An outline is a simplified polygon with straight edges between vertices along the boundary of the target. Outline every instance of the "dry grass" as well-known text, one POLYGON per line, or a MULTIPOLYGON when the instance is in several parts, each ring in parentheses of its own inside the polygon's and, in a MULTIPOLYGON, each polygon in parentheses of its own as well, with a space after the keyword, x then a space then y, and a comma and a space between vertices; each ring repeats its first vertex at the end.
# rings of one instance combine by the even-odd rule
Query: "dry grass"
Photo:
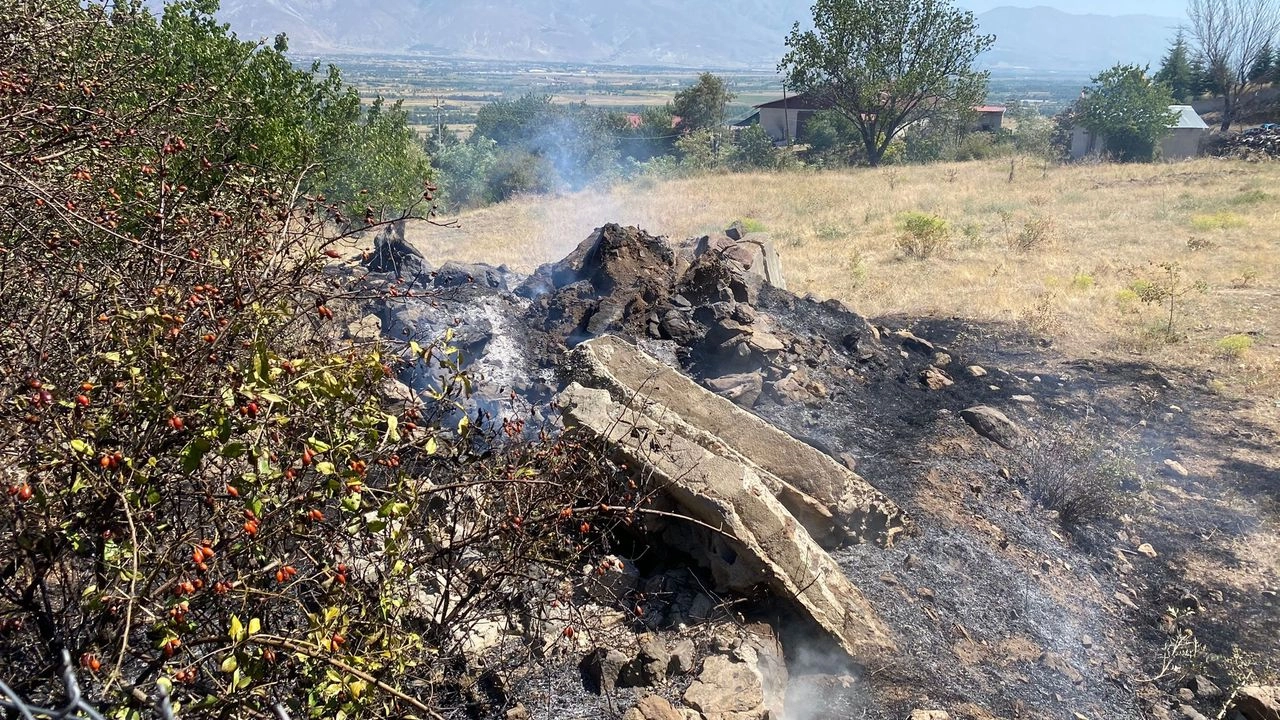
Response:
POLYGON ((1219 390, 1260 397, 1259 410, 1275 420, 1280 389, 1280 165, 1205 159, 1173 165, 1094 165, 1047 168, 1028 161, 1020 164, 1011 184, 1008 160, 821 173, 751 174, 640 182, 561 197, 522 199, 464 215, 459 231, 422 227, 410 232, 430 258, 506 263, 522 271, 563 256, 600 224, 619 221, 676 237, 703 235, 742 217, 758 218, 774 236, 793 290, 842 299, 865 314, 943 315, 1015 323, 1051 338, 1072 355, 1145 356, 1158 363, 1211 368, 1222 381, 1219 390), (1206 292, 1191 292, 1178 302, 1174 341, 1159 332, 1161 309, 1140 301, 1130 287, 1136 282, 1161 280, 1158 263, 1178 263, 1184 283, 1206 282, 1206 292), (955 235, 944 254, 924 261, 904 258, 896 245, 902 214, 912 212, 931 213, 947 220, 955 235), (1252 336, 1252 347, 1237 357, 1224 355, 1217 343, 1241 332, 1252 336))

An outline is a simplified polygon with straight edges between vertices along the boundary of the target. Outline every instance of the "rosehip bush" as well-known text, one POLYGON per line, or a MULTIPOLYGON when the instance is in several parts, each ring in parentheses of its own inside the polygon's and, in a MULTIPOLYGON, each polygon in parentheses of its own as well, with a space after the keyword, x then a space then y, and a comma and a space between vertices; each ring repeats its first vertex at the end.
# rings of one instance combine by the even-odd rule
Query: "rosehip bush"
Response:
MULTIPOLYGON (((24 0, 7 8, 0 54, 0 674, 24 696, 54 702, 62 649, 78 660, 87 693, 114 717, 135 717, 160 688, 170 693, 181 717, 268 717, 279 704, 294 717, 441 717, 468 704, 457 680, 474 662, 479 627, 496 628, 503 638, 529 632, 519 614, 565 592, 564 575, 634 520, 639 492, 589 449, 533 426, 515 402, 500 423, 468 403, 470 382, 447 338, 429 346, 344 341, 338 327, 362 293, 342 270, 347 226, 384 217, 368 198, 405 199, 401 178, 379 176, 372 190, 341 174, 344 152, 396 160, 394 122, 379 106, 373 131, 336 78, 293 70, 276 51, 237 41, 211 19, 208 3, 173 4, 159 20, 137 5, 24 0), (436 379, 422 400, 394 398, 385 389, 406 363, 427 367, 436 379), (318 189, 327 183, 347 191, 329 198, 318 189), (354 143, 334 155, 334 138, 354 143)), ((432 188, 417 178, 418 211, 431 202, 432 188)), ((574 628, 537 628, 571 643, 574 628)))

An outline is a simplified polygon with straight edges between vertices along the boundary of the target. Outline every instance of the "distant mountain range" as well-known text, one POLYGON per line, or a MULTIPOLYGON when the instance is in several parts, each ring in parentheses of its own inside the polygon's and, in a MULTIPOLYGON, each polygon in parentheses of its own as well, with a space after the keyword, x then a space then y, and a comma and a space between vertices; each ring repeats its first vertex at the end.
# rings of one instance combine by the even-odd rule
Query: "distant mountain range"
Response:
MULTIPOLYGON (((455 0, 373 0, 357 3, 340 0, 224 0, 220 14, 243 37, 270 37, 285 31, 294 50, 308 53, 411 54, 496 60, 631 65, 657 65, 718 69, 774 67, 783 52, 783 39, 794 22, 806 20, 812 0, 617 0, 522 0, 462 2, 455 0)), ((1024 8, 1000 7, 977 15, 983 30, 998 35, 996 46, 983 61, 992 68, 1091 73, 1118 62, 1157 63, 1179 20, 1145 15, 1074 15, 1048 7, 1024 8)))

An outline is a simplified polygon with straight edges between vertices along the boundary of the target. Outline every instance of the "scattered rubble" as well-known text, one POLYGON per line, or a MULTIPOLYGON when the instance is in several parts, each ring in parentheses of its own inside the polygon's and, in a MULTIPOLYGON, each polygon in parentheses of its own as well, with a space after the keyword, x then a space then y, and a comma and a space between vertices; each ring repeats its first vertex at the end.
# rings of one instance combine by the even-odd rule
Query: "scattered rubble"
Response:
POLYGON ((1273 125, 1252 128, 1233 135, 1229 136, 1217 144, 1216 151, 1218 155, 1230 155, 1250 159, 1259 158, 1280 159, 1280 125, 1273 125))

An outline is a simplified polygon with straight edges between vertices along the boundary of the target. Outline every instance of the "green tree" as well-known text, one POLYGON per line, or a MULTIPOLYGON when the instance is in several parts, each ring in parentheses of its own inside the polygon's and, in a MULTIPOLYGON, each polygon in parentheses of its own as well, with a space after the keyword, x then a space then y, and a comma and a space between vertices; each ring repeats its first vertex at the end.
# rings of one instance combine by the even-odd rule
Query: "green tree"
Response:
POLYGON ((730 154, 730 162, 734 167, 742 169, 769 169, 778 167, 780 158, 779 151, 766 131, 760 125, 753 125, 739 131, 730 154))
POLYGON ((682 166, 697 171, 705 171, 719 168, 724 159, 725 132, 718 130, 702 129, 683 134, 676 142, 676 149, 680 153, 682 166))
POLYGON ((1261 83, 1265 83, 1270 81, 1275 70, 1277 59, 1270 41, 1268 41, 1259 52, 1250 70, 1249 77, 1250 82, 1261 83))
POLYGON ((859 131, 846 116, 834 110, 823 110, 815 113, 804 125, 801 134, 801 141, 808 146, 807 157, 808 161, 836 165, 855 162, 863 151, 859 131))
POLYGON ((1192 63, 1190 50, 1183 32, 1180 28, 1163 60, 1159 71, 1155 74, 1154 79, 1168 86, 1174 98, 1180 102, 1188 102, 1197 95, 1199 81, 1192 63))
POLYGON ((680 128, 684 131, 711 130, 722 128, 726 121, 726 106, 735 96, 729 89, 723 78, 705 71, 693 85, 678 91, 673 100, 671 110, 673 114, 681 119, 680 128))
POLYGON ((1174 102, 1168 87, 1155 81, 1147 75, 1147 69, 1141 66, 1117 64, 1092 79, 1092 84, 1076 105, 1076 115, 1079 123, 1097 136, 1105 137, 1107 151, 1121 161, 1148 161, 1154 158, 1158 143, 1167 133, 1176 116, 1168 107, 1174 102))
POLYGON ((778 68, 787 76, 790 85, 843 114, 859 131, 869 164, 878 166, 890 145, 908 125, 944 114, 967 110, 985 98, 988 73, 973 70, 975 59, 994 44, 994 36, 979 34, 973 13, 955 8, 949 0, 885 0, 881 2, 861 2, 857 0, 815 0, 813 30, 803 31, 797 23, 786 40, 789 50, 778 68))

